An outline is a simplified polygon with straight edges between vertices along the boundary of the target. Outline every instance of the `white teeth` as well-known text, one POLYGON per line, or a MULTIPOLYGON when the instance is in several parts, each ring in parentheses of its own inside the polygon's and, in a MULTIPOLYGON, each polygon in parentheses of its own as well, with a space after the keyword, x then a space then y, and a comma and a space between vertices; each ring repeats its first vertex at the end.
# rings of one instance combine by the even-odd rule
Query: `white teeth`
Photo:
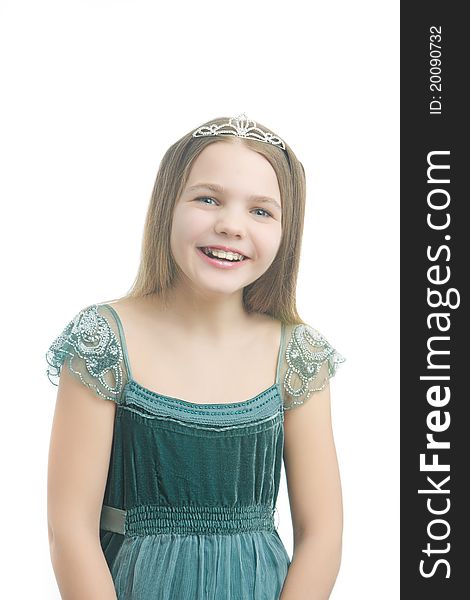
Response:
POLYGON ((219 258, 226 259, 234 261, 239 261, 244 260, 244 256, 240 254, 236 253, 228 252, 223 251, 214 249, 210 249, 206 247, 207 248, 203 248, 204 253, 208 255, 213 255, 219 258))

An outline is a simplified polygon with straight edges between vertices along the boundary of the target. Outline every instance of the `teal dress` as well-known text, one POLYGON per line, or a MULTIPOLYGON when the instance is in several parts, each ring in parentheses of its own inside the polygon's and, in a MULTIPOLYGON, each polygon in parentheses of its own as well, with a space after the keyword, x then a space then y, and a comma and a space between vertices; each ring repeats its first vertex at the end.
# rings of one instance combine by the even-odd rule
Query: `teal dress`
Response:
POLYGON ((122 325, 117 311, 109 304, 94 304, 81 310, 66 326, 47 351, 48 377, 57 386, 63 364, 97 395, 116 404, 114 431, 109 468, 100 521, 100 543, 113 579, 118 600, 278 600, 291 560, 277 532, 274 517, 279 487, 284 445, 284 411, 300 406, 316 391, 322 389, 344 359, 317 330, 305 324, 295 325, 283 324, 275 381, 270 387, 248 400, 232 403, 221 403, 197 404, 149 390, 133 378, 122 325))

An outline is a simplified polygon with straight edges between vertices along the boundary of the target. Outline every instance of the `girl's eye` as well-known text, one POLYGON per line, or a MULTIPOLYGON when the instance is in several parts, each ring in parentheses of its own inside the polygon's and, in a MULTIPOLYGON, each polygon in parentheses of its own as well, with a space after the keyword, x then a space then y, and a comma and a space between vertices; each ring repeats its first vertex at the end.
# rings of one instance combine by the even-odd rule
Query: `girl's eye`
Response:
MULTIPOLYGON (((210 200, 216 201, 215 200, 215 199, 211 197, 200 197, 196 198, 197 201, 210 200)), ((258 208, 257 208, 253 210, 265 212, 264 213, 269 217, 272 217, 271 213, 270 213, 264 209, 258 208)))
POLYGON ((265 213, 266 213, 267 216, 272 217, 271 213, 270 213, 264 209, 258 208, 253 210, 261 211, 265 213))
POLYGON ((207 197, 200 197, 195 199, 199 201, 202 200, 208 199, 210 200, 214 200, 213 198, 207 197))

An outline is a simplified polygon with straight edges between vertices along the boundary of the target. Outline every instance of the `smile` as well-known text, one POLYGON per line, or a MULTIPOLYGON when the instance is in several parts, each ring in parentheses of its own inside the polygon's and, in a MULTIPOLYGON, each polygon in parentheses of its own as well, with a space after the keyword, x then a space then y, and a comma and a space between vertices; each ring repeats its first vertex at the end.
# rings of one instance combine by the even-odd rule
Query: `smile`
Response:
POLYGON ((220 268, 229 269, 237 268, 245 263, 251 259, 244 257, 241 259, 233 259, 234 255, 231 253, 227 253, 230 258, 222 257, 227 254, 222 252, 221 251, 220 256, 216 256, 209 251, 205 248, 198 247, 197 250, 198 253, 203 259, 206 263, 220 268))
POLYGON ((207 247, 200 247, 206 255, 211 256, 215 258, 224 259, 232 261, 243 260, 247 258, 243 255, 237 252, 225 251, 217 248, 207 247))

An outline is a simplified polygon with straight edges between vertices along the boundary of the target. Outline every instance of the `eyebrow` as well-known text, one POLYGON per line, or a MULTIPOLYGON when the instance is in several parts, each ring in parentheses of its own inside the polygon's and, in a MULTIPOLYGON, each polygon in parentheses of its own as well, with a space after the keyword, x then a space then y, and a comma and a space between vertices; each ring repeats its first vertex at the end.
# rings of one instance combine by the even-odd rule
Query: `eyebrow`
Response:
MULTIPOLYGON (((217 184, 211 183, 200 183, 187 188, 187 191, 194 191, 198 189, 206 189, 223 194, 226 190, 221 186, 217 184)), ((270 197, 266 196, 255 195, 251 195, 249 200, 252 201, 271 204, 282 210, 280 203, 276 200, 270 197)))

